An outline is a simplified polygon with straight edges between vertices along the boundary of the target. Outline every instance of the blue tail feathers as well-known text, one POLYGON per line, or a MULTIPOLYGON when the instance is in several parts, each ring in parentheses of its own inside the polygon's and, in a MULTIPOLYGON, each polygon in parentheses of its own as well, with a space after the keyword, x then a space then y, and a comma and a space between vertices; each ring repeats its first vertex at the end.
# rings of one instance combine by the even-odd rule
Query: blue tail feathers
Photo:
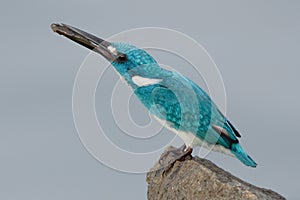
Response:
POLYGON ((232 145, 231 152, 243 163, 247 166, 254 167, 258 166, 257 165, 257 163, 243 150, 239 143, 237 143, 232 145))

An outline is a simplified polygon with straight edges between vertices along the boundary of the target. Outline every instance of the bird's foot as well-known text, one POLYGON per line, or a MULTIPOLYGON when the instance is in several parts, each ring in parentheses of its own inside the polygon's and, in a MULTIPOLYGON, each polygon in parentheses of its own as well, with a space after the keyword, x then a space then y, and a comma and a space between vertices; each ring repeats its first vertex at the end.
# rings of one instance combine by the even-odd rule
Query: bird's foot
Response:
POLYGON ((170 170, 174 165, 177 161, 181 162, 187 159, 187 158, 191 158, 191 154, 193 150, 191 147, 186 147, 186 145, 184 145, 179 148, 173 148, 169 150, 168 150, 162 154, 159 160, 159 164, 164 168, 163 173, 164 174, 170 171, 170 170))

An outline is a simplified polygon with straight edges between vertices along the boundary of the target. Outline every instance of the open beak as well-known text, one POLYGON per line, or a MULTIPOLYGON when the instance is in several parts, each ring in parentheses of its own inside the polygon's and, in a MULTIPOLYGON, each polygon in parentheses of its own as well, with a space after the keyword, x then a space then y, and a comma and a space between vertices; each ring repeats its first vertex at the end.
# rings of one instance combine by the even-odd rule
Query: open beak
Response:
POLYGON ((126 54, 118 52, 110 43, 104 40, 86 32, 66 24, 51 24, 51 27, 53 31, 68 38, 81 45, 100 54, 106 58, 107 60, 117 62, 125 62, 127 59, 126 54))

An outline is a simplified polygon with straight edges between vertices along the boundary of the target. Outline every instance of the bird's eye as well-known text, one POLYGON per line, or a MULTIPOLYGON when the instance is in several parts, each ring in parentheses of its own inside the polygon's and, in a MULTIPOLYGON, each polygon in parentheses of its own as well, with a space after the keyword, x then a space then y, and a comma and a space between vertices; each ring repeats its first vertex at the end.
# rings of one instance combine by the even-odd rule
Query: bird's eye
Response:
POLYGON ((118 62, 126 62, 127 61, 127 57, 126 54, 120 54, 117 59, 118 62))

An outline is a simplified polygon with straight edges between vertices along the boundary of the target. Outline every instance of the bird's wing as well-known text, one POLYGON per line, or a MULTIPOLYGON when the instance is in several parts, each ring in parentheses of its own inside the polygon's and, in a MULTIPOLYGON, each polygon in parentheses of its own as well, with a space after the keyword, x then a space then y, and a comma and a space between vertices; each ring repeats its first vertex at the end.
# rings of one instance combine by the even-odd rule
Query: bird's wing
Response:
POLYGON ((229 147, 233 143, 238 142, 235 131, 236 130, 218 109, 217 107, 205 91, 192 81, 180 74, 175 72, 171 72, 160 68, 148 67, 143 66, 143 67, 136 68, 131 71, 131 76, 137 76, 153 78, 162 80, 159 83, 138 88, 134 91, 139 98, 150 111, 153 114, 159 118, 167 121, 169 126, 178 130, 194 133, 200 138, 212 143, 218 142, 224 146, 229 147))
MULTIPOLYGON (((214 131, 207 134, 209 129, 212 116, 212 105, 213 105, 208 96, 202 94, 198 94, 187 80, 182 78, 179 74, 173 73, 163 77, 162 81, 156 84, 144 87, 140 87, 134 91, 135 93, 144 104, 150 111, 153 114, 162 120, 166 121, 170 127, 181 131, 193 133, 202 139, 215 144, 219 139, 221 143, 225 143, 218 132, 214 131)), ((157 76, 152 78, 158 78, 157 76)))
POLYGON ((226 140, 230 141, 230 143, 236 143, 238 142, 237 137, 241 137, 240 133, 237 130, 231 123, 222 113, 218 108, 217 106, 211 99, 204 90, 203 90, 195 83, 191 80, 188 79, 199 97, 200 101, 200 105, 203 102, 207 101, 211 102, 212 119, 211 126, 218 134, 226 140))

